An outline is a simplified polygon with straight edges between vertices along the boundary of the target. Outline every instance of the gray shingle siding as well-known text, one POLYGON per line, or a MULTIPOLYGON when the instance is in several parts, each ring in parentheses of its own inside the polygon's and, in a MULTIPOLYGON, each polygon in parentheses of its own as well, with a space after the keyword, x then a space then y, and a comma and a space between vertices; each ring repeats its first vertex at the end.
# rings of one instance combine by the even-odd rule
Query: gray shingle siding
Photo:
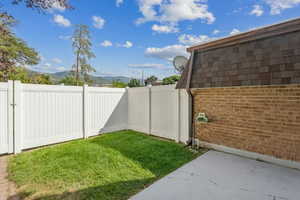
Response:
MULTIPOLYGON (((215 48, 196 50, 191 79, 191 88, 219 87, 236 86, 266 85, 289 84, 300 84, 300 30, 296 31, 293 25, 293 31, 275 36, 268 37, 247 42, 239 43, 229 46, 215 48)), ((182 79, 178 84, 177 88, 184 88, 183 85, 186 85, 186 69, 182 79)), ((252 39, 255 38, 255 35, 251 35, 252 39)), ((283 31, 280 27, 277 31, 283 31)))

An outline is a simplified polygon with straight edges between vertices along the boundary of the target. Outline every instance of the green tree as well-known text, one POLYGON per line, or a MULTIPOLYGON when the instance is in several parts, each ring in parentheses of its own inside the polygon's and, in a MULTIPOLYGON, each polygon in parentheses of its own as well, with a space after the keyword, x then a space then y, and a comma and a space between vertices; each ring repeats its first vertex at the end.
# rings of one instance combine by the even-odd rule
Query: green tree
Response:
POLYGON ((8 32, 10 33, 11 32, 10 28, 14 26, 16 24, 16 20, 10 15, 6 12, 0 12, 0 30, 1 34, 4 34, 8 32))
POLYGON ((141 85, 141 84, 140 80, 136 79, 131 79, 129 83, 128 84, 129 87, 140 87, 141 85))
POLYGON ((28 65, 33 65, 38 64, 39 60, 38 53, 34 49, 27 46, 26 42, 19 38, 15 36, 15 35, 11 30, 11 28, 16 22, 13 17, 5 13, 0 13, 0 72, 1 70, 0 79, 2 81, 7 81, 12 74, 20 72, 17 67, 28 65))
POLYGON ((152 85, 159 79, 155 76, 153 75, 149 77, 145 80, 145 84, 147 85, 151 84, 152 85))
POLYGON ((36 75, 32 77, 30 82, 32 83, 39 84, 43 84, 52 85, 53 83, 50 76, 46 74, 39 74, 37 75, 36 75))
MULTIPOLYGON (((16 36, 10 29, 16 24, 16 20, 11 15, 6 12, 0 11, 0 81, 13 80, 20 80, 25 83, 53 84, 49 75, 42 74, 34 75, 29 75, 28 71, 23 67, 26 65, 33 65, 38 64, 39 60, 38 53, 34 49, 27 46, 26 42, 16 36)), ((72 7, 67 0, 11 0, 12 4, 17 4, 24 3, 26 7, 31 8, 37 9, 39 11, 49 10, 49 9, 58 7, 68 9, 72 9, 72 7)))
POLYGON ((79 80, 78 82, 74 76, 68 75, 70 76, 66 76, 61 80, 59 82, 60 84, 69 85, 77 85, 81 86, 85 84, 81 81, 79 80))
POLYGON ((86 58, 81 58, 80 61, 81 65, 80 69, 81 67, 81 73, 83 77, 84 82, 88 84, 92 84, 94 81, 91 79, 89 74, 88 73, 92 72, 96 72, 96 71, 91 65, 87 63, 86 58))
MULTIPOLYGON (((30 75, 28 72, 28 70, 22 67, 13 67, 13 70, 10 70, 7 74, 7 79, 10 80, 19 80, 23 83, 43 84, 51 85, 53 83, 50 76, 45 74, 36 74, 30 75)), ((4 71, 0 71, 0 77, 3 72, 4 71)))
POLYGON ((89 64, 88 65, 88 60, 95 57, 94 53, 91 50, 91 46, 92 46, 90 34, 88 27, 89 26, 83 25, 76 25, 76 27, 72 38, 73 44, 72 43, 74 53, 76 58, 76 61, 73 67, 75 74, 76 81, 79 82, 80 80, 80 75, 84 75, 84 79, 88 79, 88 73, 97 71, 89 64))
POLYGON ((0 79, 1 81, 12 80, 19 80, 23 83, 31 83, 31 80, 28 74, 27 70, 21 67, 12 67, 14 68, 10 68, 10 70, 6 71, 0 71, 0 79), (4 73, 6 73, 5 78, 6 76, 6 80, 2 79, 4 73))
POLYGON ((167 77, 163 79, 163 85, 167 85, 174 84, 179 81, 180 77, 180 75, 172 75, 174 76, 167 77))
POLYGON ((127 84, 118 80, 112 82, 112 87, 117 88, 123 88, 127 87, 127 84))

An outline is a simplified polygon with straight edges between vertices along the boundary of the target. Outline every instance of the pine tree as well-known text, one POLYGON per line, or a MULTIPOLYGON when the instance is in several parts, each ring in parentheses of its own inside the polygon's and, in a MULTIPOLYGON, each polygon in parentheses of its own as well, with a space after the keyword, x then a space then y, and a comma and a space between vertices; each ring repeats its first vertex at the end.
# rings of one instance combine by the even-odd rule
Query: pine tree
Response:
POLYGON ((90 34, 88 27, 89 26, 83 25, 76 25, 76 27, 72 38, 73 44, 73 48, 75 56, 75 65, 74 63, 73 68, 75 75, 76 80, 79 84, 80 79, 80 75, 83 75, 86 82, 88 81, 88 73, 97 71, 89 64, 88 65, 88 60, 95 57, 94 53, 91 50, 91 46, 92 46, 90 34))

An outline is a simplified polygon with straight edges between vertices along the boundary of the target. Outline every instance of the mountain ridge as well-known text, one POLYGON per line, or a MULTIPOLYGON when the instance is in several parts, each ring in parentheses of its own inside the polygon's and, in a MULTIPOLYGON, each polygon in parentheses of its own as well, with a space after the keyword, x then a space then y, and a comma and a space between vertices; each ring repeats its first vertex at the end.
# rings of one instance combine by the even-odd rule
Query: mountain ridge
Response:
MULTIPOLYGON (((118 81, 126 83, 129 83, 130 79, 129 77, 123 76, 98 76, 90 75, 90 79, 92 79, 93 80, 95 84, 110 84, 114 81, 118 81)), ((44 73, 31 70, 28 70, 27 68, 27 70, 30 75, 39 74, 44 74, 49 75, 54 82, 58 82, 64 78, 65 77, 71 75, 71 72, 69 71, 65 71, 53 73, 44 73)))

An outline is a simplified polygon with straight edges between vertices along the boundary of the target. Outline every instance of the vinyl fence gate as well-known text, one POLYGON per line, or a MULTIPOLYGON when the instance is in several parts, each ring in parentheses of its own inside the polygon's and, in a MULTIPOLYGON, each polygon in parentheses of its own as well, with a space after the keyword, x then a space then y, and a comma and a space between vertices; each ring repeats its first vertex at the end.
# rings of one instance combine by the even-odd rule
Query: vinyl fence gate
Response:
POLYGON ((13 111, 12 113, 13 106, 13 83, 14 82, 10 81, 7 83, 0 83, 0 154, 13 153, 13 111))

